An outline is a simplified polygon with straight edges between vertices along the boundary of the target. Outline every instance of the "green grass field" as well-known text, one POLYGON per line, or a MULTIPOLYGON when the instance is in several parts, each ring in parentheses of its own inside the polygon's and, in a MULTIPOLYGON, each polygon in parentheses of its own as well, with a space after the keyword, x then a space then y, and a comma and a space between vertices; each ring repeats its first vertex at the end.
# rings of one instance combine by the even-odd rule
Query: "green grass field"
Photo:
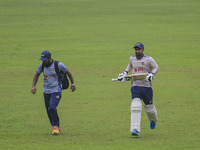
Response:
POLYGON ((19 150, 25 149, 40 150, 46 149, 75 150, 130 150, 134 149, 141 150, 167 150, 188 149, 195 150, 199 149, 200 129, 200 93, 200 60, 200 50, 199 46, 200 32, 200 4, 199 0, 143 0, 139 1, 133 0, 48 0, 41 1, 37 0, 2 0, 0 7, 0 87, 0 146, 2 150, 12 149, 19 150), (133 46, 136 42, 142 42, 145 47, 145 54, 153 57, 158 64, 160 69, 153 82, 154 96, 154 103, 157 107, 159 120, 155 130, 150 130, 146 114, 142 112, 141 136, 137 138, 132 137, 129 130, 130 124, 130 106, 131 102, 130 83, 111 83, 111 78, 116 77, 126 68, 130 55, 134 55, 133 46), (36 95, 31 94, 32 79, 39 64, 40 53, 45 50, 49 50, 52 54, 53 58, 64 63, 73 74, 77 88, 77 92, 64 91, 58 110, 61 122, 61 133, 57 136, 51 135, 51 127, 48 120, 43 99, 43 83, 41 75, 38 82, 36 95))

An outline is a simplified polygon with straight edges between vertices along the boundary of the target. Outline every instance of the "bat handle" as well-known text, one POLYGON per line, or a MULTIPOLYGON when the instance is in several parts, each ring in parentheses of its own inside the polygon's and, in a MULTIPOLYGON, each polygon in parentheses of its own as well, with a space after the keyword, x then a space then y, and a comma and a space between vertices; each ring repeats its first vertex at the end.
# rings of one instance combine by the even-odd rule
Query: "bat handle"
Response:
POLYGON ((117 77, 116 79, 112 79, 112 81, 118 81, 117 77))

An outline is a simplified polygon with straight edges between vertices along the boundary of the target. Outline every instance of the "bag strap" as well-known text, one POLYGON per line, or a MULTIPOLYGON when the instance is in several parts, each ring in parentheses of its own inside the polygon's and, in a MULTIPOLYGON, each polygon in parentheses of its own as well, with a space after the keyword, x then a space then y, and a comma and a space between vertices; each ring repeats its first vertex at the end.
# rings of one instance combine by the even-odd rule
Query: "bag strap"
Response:
POLYGON ((59 74, 58 61, 55 60, 54 64, 55 70, 58 76, 59 74))

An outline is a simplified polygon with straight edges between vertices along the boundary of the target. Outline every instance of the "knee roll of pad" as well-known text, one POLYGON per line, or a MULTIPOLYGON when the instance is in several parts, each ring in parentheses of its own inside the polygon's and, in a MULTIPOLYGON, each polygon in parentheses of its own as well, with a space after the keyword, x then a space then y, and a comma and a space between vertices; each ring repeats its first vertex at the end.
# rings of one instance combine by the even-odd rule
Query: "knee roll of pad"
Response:
POLYGON ((134 111, 142 111, 142 103, 141 99, 137 98, 134 98, 132 101, 131 106, 131 110, 134 111))
POLYGON ((152 105, 146 105, 144 106, 144 110, 146 113, 149 119, 149 121, 152 121, 157 122, 158 121, 157 112, 155 105, 151 104, 152 105))

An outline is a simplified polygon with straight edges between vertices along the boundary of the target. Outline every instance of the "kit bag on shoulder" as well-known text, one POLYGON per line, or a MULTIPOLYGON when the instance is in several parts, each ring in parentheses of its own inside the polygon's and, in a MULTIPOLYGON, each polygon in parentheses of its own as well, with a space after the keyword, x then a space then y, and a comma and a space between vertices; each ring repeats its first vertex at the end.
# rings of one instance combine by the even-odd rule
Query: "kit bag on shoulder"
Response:
MULTIPOLYGON (((59 80, 59 86, 61 81, 62 83, 62 90, 68 89, 69 85, 69 81, 67 77, 67 74, 62 72, 63 71, 59 72, 58 63, 58 61, 55 61, 54 64, 55 70, 58 76, 59 80)), ((44 68, 44 67, 43 63, 42 66, 42 72, 44 68)))

